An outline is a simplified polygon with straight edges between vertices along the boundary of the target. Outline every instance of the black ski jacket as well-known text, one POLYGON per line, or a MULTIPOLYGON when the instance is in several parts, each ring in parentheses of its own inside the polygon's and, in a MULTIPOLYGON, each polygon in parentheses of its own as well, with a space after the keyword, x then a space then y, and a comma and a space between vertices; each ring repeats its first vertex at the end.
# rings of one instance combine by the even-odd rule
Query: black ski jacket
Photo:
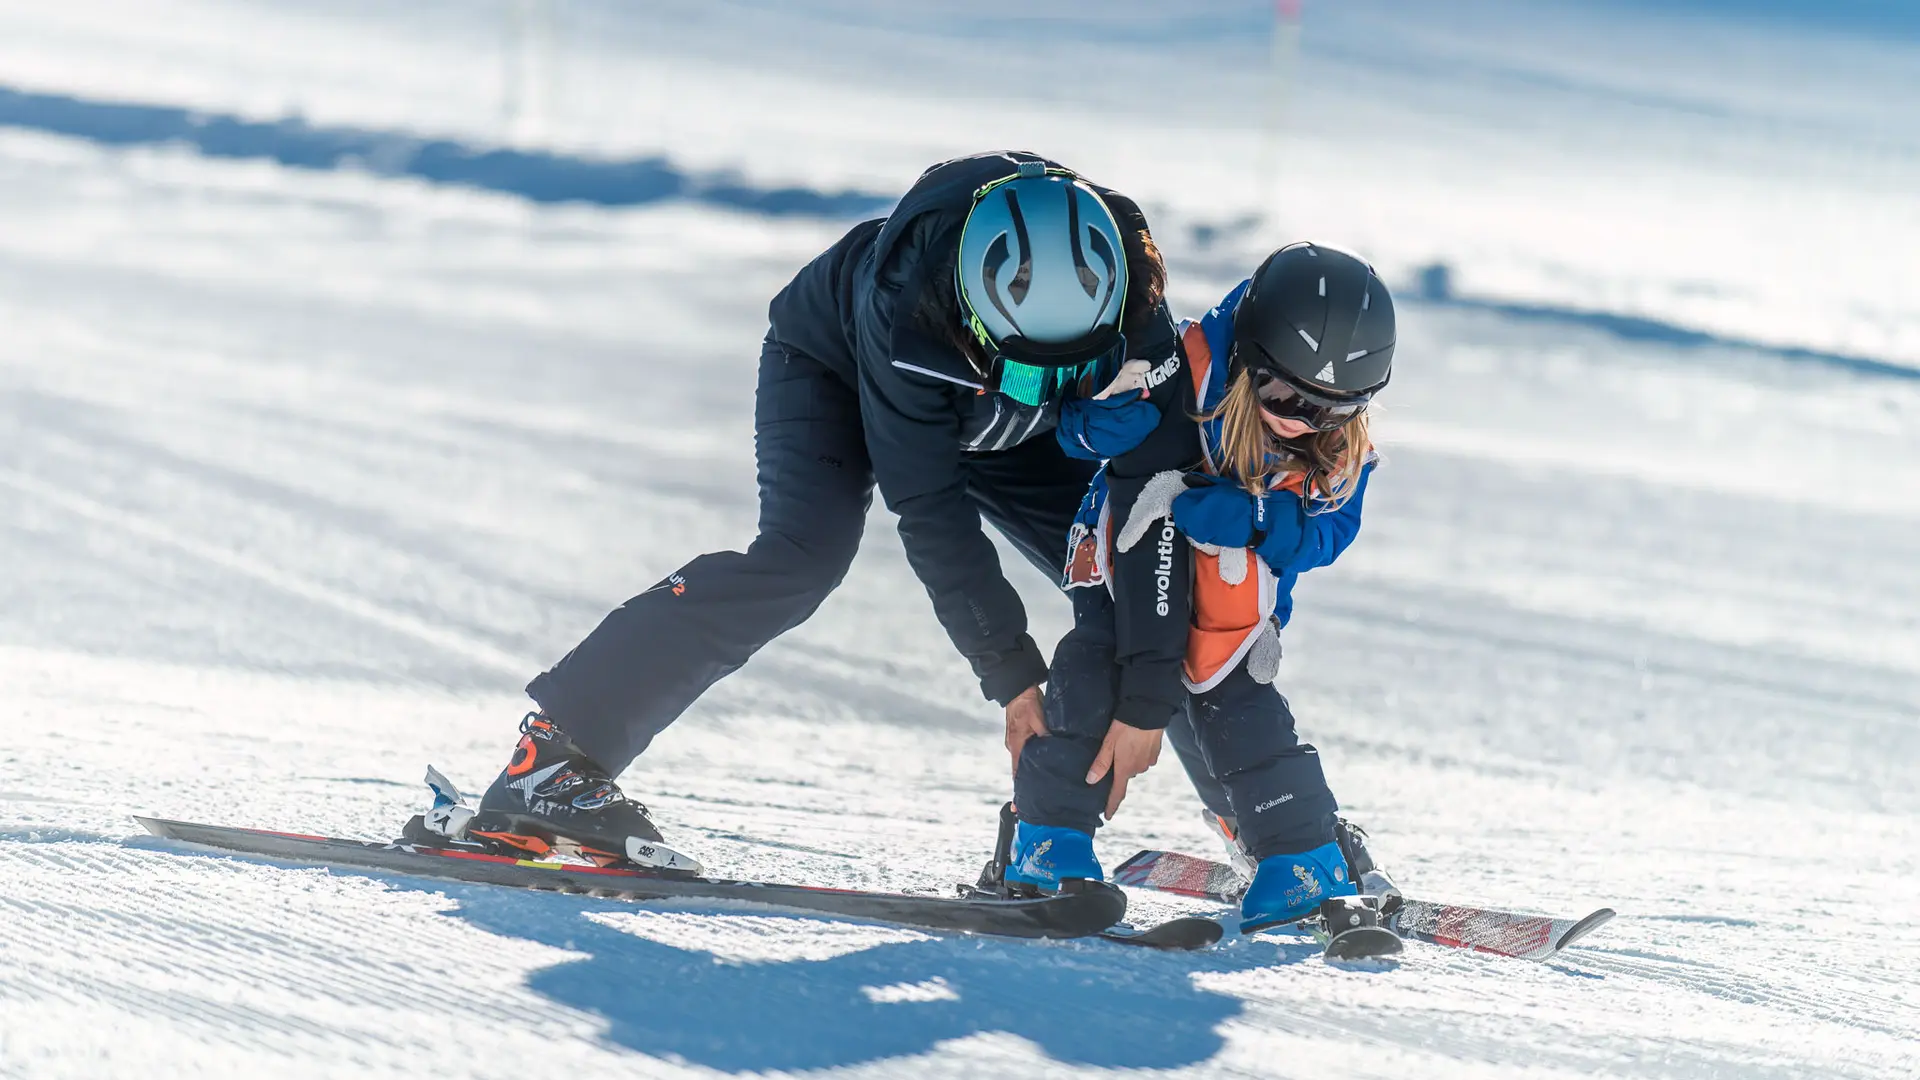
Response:
MULTIPOLYGON (((772 337, 816 359, 857 389, 866 443, 882 499, 897 516, 906 555, 955 647, 968 659, 986 697, 1003 705, 1046 678, 1046 662, 1028 633, 1024 607, 1004 575, 965 484, 964 455, 997 452, 1053 430, 1058 407, 1031 409, 999 394, 981 394, 983 374, 916 314, 929 290, 953 290, 952 269, 961 229, 978 187, 1015 172, 1020 161, 1052 162, 1029 153, 1010 151, 954 159, 926 170, 887 218, 861 223, 799 273, 769 306, 772 337)), ((1133 356, 1152 359, 1171 355, 1177 347, 1175 331, 1164 304, 1152 311, 1129 311, 1124 329, 1133 356)), ((1125 234, 1145 228, 1144 217, 1132 200, 1096 186, 1125 234)))

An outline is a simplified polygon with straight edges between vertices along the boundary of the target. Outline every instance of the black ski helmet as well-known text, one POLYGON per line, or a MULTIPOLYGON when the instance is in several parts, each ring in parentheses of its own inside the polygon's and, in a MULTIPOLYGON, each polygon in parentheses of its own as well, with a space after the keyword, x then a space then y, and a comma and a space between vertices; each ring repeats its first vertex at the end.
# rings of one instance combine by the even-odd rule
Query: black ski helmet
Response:
POLYGON ((1302 242, 1273 251, 1254 273, 1234 316, 1234 346, 1229 370, 1235 374, 1244 367, 1282 380, 1307 400, 1324 405, 1345 404, 1369 397, 1388 383, 1396 338, 1395 315, 1390 293, 1369 265, 1356 255, 1337 248, 1302 242))

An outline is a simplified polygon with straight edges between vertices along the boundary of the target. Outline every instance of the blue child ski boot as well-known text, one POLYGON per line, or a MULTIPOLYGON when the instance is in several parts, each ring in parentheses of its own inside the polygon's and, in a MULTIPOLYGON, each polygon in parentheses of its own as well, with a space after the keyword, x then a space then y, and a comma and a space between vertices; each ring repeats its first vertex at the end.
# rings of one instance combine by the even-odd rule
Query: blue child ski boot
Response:
POLYGON ((1005 882, 1010 885, 1026 885, 1050 892, 1058 891, 1065 879, 1079 878, 1097 881, 1104 880, 1101 867, 1093 852, 1093 834, 1065 827, 1037 825, 1021 821, 1016 825, 1011 858, 1005 870, 1005 882))
POLYGON ((1298 921, 1312 916, 1326 900, 1336 897, 1355 895, 1357 891, 1344 856, 1336 843, 1330 842, 1308 852, 1292 855, 1275 855, 1259 861, 1253 880, 1241 898, 1242 919, 1240 931, 1247 935, 1272 926, 1298 921))

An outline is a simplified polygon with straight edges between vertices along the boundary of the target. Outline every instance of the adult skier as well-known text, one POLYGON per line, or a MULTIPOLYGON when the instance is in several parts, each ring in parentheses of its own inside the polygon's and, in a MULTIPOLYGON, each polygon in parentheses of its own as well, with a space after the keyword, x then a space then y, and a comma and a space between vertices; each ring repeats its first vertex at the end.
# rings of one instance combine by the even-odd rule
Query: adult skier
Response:
MULTIPOLYGON (((1056 648, 1045 704, 1048 736, 1027 741, 1014 779, 1019 820, 1006 880, 1051 890, 1065 878, 1101 878, 1092 840, 1103 809, 1110 818, 1124 796, 1126 779, 1112 768, 1117 753, 1152 760, 1165 730, 1221 831, 1255 867, 1241 904, 1243 932, 1302 919, 1327 899, 1357 891, 1342 845, 1358 841, 1341 821, 1315 748, 1300 741, 1288 702, 1273 685, 1280 659, 1279 633, 1292 615, 1291 588, 1300 573, 1332 563, 1355 537, 1374 461, 1366 405, 1390 379, 1396 323, 1390 293, 1364 261, 1337 248, 1301 243, 1279 249, 1203 318, 1182 327, 1186 407, 1168 410, 1153 439, 1178 429, 1158 464, 1173 469, 1149 481, 1130 509, 1114 504, 1104 474, 1092 484, 1075 526, 1064 585, 1074 592, 1075 626, 1056 648), (1152 562, 1127 558, 1125 552, 1156 549, 1152 562), (1193 547, 1191 573, 1173 557, 1193 547), (1117 701, 1122 686, 1135 687, 1135 702, 1117 701)), ((1108 393, 1067 406, 1061 430, 1079 432, 1115 399, 1135 396, 1124 373, 1108 393)), ((1091 454, 1137 453, 1135 430, 1079 440, 1091 454)))
POLYGON ((971 665, 985 697, 1003 706, 1009 732, 1044 731, 1039 692, 1048 667, 1028 632, 1023 608, 980 524, 984 516, 1030 561, 1054 576, 1065 557, 1064 539, 1096 466, 1067 455, 1052 436, 1061 399, 1096 366, 1138 356, 1157 366, 1176 353, 1175 331, 1162 300, 1165 272, 1141 212, 1131 200, 1030 152, 1001 152, 955 159, 926 170, 888 217, 861 223, 806 267, 773 300, 759 365, 755 412, 760 532, 746 551, 702 555, 615 610, 566 656, 526 687, 539 709, 522 720, 520 742, 471 820, 442 826, 539 854, 556 847, 602 861, 687 867, 691 862, 666 848, 643 806, 625 797, 613 779, 710 685, 743 664, 765 643, 806 620, 842 580, 856 552, 875 485, 898 520, 906 555, 954 645, 971 665))

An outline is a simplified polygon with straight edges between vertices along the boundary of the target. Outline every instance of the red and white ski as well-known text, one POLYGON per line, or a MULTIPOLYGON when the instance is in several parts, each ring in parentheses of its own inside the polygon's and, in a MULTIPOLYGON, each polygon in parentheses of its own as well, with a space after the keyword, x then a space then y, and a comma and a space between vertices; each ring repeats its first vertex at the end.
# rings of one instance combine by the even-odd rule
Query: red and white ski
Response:
MULTIPOLYGON (((1563 919, 1420 900, 1402 896, 1390 898, 1381 906, 1385 924, 1400 936, 1440 945, 1530 960, 1548 960, 1612 919, 1616 912, 1603 907, 1579 919, 1563 919)), ((1235 903, 1244 885, 1231 866, 1175 852, 1142 850, 1115 869, 1111 880, 1122 887, 1146 888, 1224 903, 1235 903)))

